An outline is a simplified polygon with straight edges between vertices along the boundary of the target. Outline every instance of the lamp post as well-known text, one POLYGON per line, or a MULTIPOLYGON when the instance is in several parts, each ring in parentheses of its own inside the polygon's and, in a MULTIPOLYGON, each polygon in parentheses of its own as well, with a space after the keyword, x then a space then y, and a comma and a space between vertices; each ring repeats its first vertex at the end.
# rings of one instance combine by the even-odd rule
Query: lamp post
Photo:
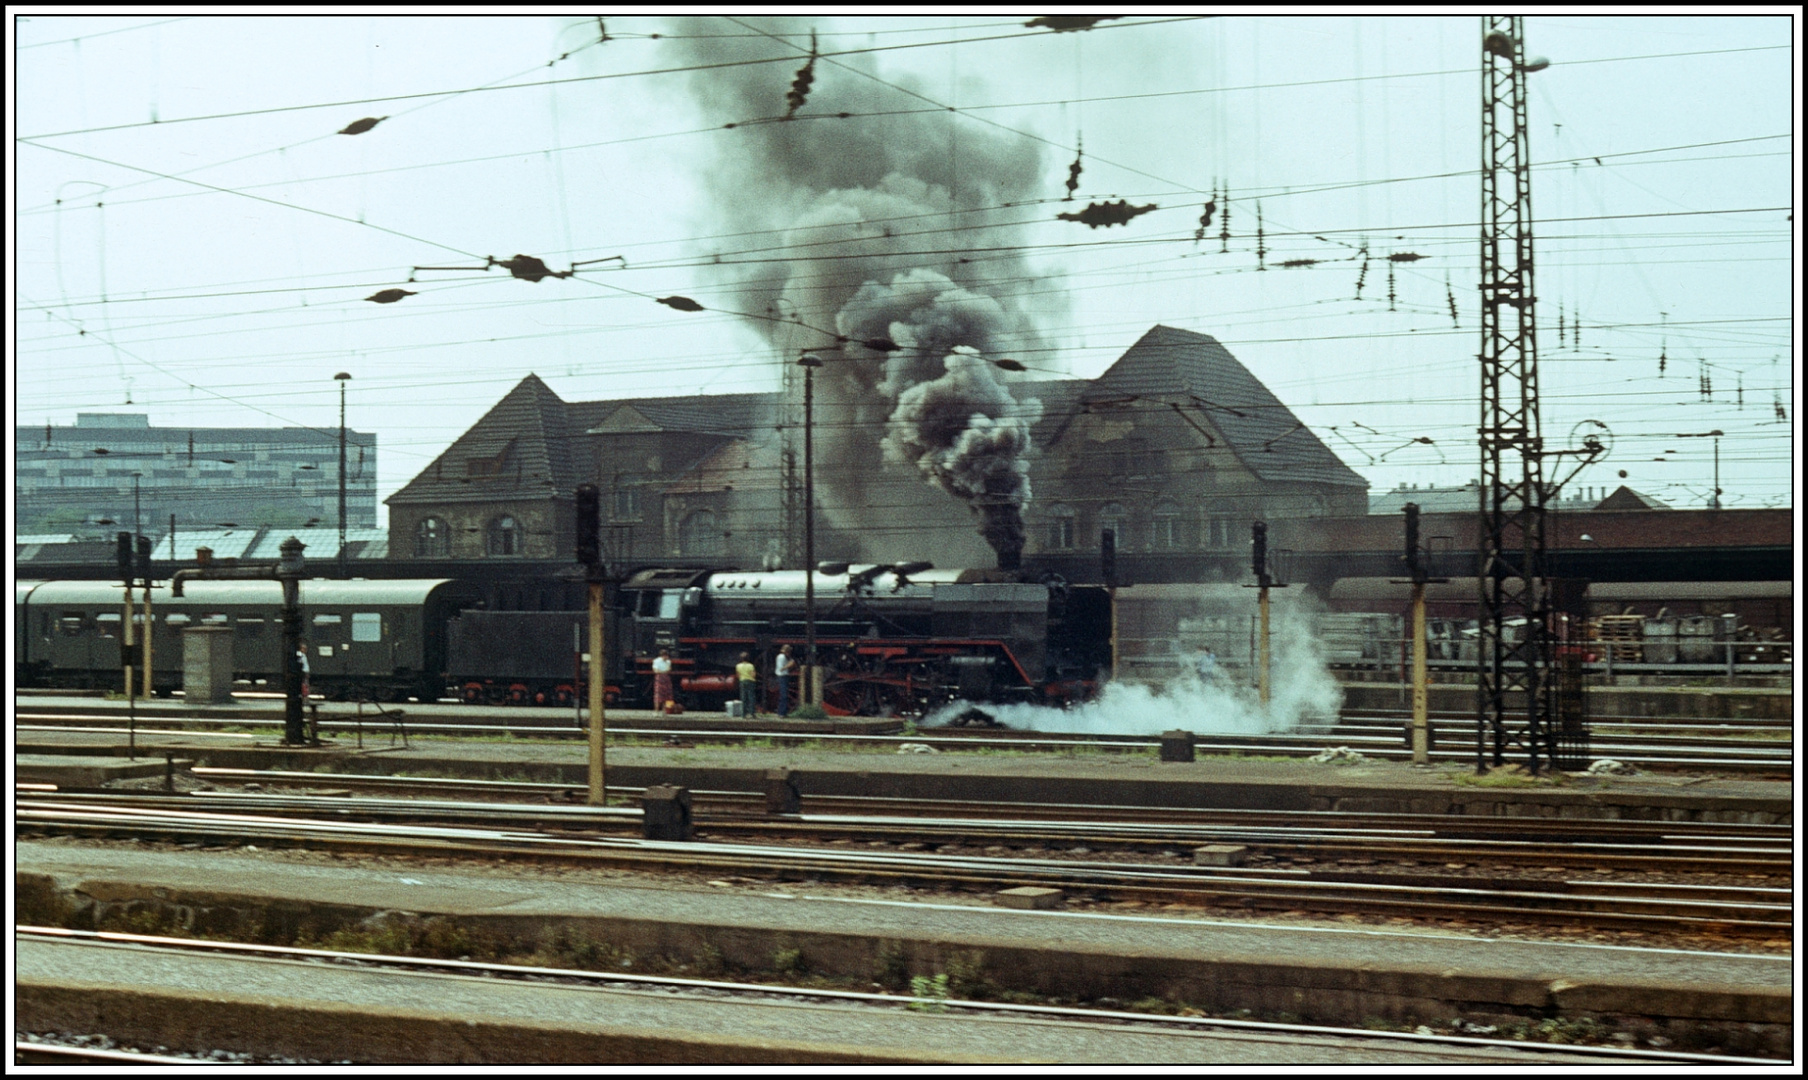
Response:
POLYGON ((816 666, 814 583, 816 564, 814 556, 813 481, 813 371, 822 366, 822 359, 806 351, 796 364, 805 369, 804 422, 805 505, 804 510, 805 532, 805 647, 802 698, 803 703, 815 704, 816 666))
POLYGON ((346 578, 347 510, 347 490, 346 483, 347 451, 345 413, 346 403, 346 384, 352 377, 349 373, 340 372, 333 377, 339 384, 339 392, 338 491, 338 517, 339 535, 337 571, 339 579, 346 578))
POLYGON ((1714 442, 1714 485, 1712 495, 1709 502, 1709 508, 1715 510, 1721 509, 1721 495, 1719 459, 1719 443, 1724 434, 1720 428, 1708 432, 1698 433, 1679 433, 1676 437, 1680 438, 1695 437, 1713 438, 1714 442))

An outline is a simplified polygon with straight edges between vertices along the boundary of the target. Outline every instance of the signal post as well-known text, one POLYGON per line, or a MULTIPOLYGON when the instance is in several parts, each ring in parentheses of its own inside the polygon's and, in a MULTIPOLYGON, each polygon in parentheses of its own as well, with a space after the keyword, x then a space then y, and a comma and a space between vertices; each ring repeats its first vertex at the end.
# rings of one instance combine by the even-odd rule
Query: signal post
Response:
POLYGON ((588 738, 588 805, 603 806, 606 801, 605 705, 606 683, 604 616, 604 589, 605 583, 600 534, 600 492, 594 484, 584 484, 577 487, 575 495, 576 529, 575 558, 585 569, 588 592, 588 696, 590 715, 588 738))
MULTIPOLYGON (((136 614, 133 595, 137 574, 137 569, 133 534, 121 531, 116 534, 116 561, 124 586, 124 606, 121 633, 121 660, 123 671, 123 682, 128 704, 128 760, 135 760, 135 710, 137 686, 134 674, 140 666, 139 649, 136 640, 134 622, 136 614)), ((147 607, 149 602, 148 580, 145 589, 147 607)), ((146 633, 148 638, 150 629, 147 618, 146 633)))
POLYGON ((1271 671, 1270 588, 1286 588, 1284 583, 1275 582, 1268 569, 1267 558, 1267 526, 1263 521, 1257 521, 1252 524, 1252 570, 1257 580, 1259 620, 1258 683, 1260 700, 1265 706, 1271 699, 1271 671))
POLYGON ((1414 766, 1429 766, 1430 734, 1428 719, 1428 681, 1427 658, 1428 647, 1425 605, 1425 585, 1432 581, 1442 582, 1449 579, 1429 577, 1423 550, 1420 543, 1419 522, 1420 508, 1413 502, 1404 506, 1405 522, 1405 551, 1401 559, 1407 564, 1411 586, 1412 632, 1412 667, 1410 741, 1414 766))

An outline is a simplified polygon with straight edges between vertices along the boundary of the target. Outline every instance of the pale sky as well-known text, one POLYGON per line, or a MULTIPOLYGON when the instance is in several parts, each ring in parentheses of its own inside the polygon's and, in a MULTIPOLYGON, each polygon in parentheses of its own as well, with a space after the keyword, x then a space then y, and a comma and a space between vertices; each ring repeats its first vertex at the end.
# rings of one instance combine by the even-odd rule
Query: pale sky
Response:
MULTIPOLYGON (((16 424, 73 423, 77 412, 145 411, 154 426, 337 426, 337 371, 350 371, 349 425, 380 436, 379 499, 406 483, 530 371, 568 400, 776 389, 782 357, 752 319, 751 276, 827 272, 859 242, 830 231, 806 246, 808 207, 725 184, 779 133, 813 140, 809 167, 829 173, 871 141, 924 148, 969 208, 989 184, 987 147, 1033 164, 1013 204, 898 223, 890 271, 963 265, 988 294, 1034 323, 1019 358, 1035 376, 1096 376, 1156 322, 1215 335, 1378 491, 1403 483, 1460 484, 1476 476, 1480 21, 1475 15, 1138 15, 1070 34, 1025 28, 1026 14, 695 18, 607 16, 576 10, 325 15, 138 7, 93 16, 10 8, 14 331, 8 365, 16 424), (1053 215, 1118 197, 1159 209, 1096 231, 1053 215), (498 269, 414 272, 413 266, 470 267, 522 253, 578 275, 529 283, 498 269), (1228 187, 1231 239, 1192 239, 1204 198, 1228 187), (781 117, 813 26, 823 58, 794 121, 781 117), (1061 203, 1076 146, 1084 146, 1076 201, 1061 203), (709 310, 683 314, 653 299, 690 295, 709 310), (384 306, 364 298, 395 287, 418 294, 384 306), (778 60, 698 69, 700 57, 778 60), (365 116, 386 118, 362 135, 335 134, 365 116), (1257 269, 1257 200, 1267 269, 1257 269), (1364 243, 1371 263, 1355 299, 1364 243)), ((1717 430, 1727 507, 1793 505, 1798 233, 1793 218, 1800 20, 1775 7, 1730 15, 1531 15, 1526 47, 1552 64, 1528 77, 1544 437, 1559 448, 1593 420, 1612 430, 1613 454, 1575 478, 1574 486, 1632 486, 1679 506, 1704 506, 1713 481, 1713 439, 1675 437, 1717 430)))

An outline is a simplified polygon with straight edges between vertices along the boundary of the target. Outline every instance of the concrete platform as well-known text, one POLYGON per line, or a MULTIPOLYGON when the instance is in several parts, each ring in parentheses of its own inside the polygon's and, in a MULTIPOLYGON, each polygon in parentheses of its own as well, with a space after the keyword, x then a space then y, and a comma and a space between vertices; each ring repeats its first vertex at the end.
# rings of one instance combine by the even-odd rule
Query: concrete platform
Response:
POLYGON ((16 1027, 25 1030, 106 1030, 116 1038, 194 1049, 221 1049, 362 1064, 629 1065, 815 1064, 829 1065, 1021 1063, 1285 1065, 1602 1064, 1575 1053, 1403 1045, 1374 1038, 1299 1037, 1265 1033, 1189 1032, 1120 1023, 1060 1024, 1029 1017, 912 1012, 902 1007, 680 996, 651 989, 535 984, 456 974, 411 975, 292 961, 155 953, 132 947, 25 938, 16 941, 16 1027))
POLYGON ((162 776, 172 767, 179 771, 186 771, 193 762, 185 757, 167 762, 160 752, 154 759, 143 755, 135 762, 116 756, 101 756, 14 754, 15 780, 21 783, 52 783, 64 788, 75 787, 101 787, 112 781, 162 776))
MULTIPOLYGON (((571 708, 470 706, 461 704, 412 702, 379 706, 315 700, 306 709, 310 719, 317 714, 321 722, 348 722, 359 717, 372 726, 384 722, 379 710, 402 711, 405 722, 466 724, 475 726, 579 728, 571 708)), ((903 720, 879 717, 835 717, 819 720, 808 720, 764 714, 752 719, 730 718, 720 711, 696 711, 673 716, 643 709, 609 709, 606 715, 609 725, 648 730, 767 730, 791 734, 895 734, 903 730, 903 720)), ((201 720, 233 720, 281 726, 286 708, 280 699, 241 699, 226 705, 189 706, 180 699, 140 699, 134 707, 139 724, 160 720, 172 723, 199 709, 201 720)), ((102 716, 124 722, 128 714, 127 701, 86 696, 34 693, 15 698, 15 711, 56 716, 102 716)))
POLYGON ((698 887, 627 875, 483 865, 446 869, 415 860, 236 850, 203 852, 24 839, 14 852, 19 922, 96 929, 122 925, 287 944, 302 936, 318 942, 350 928, 403 934, 437 925, 437 937, 508 955, 535 953, 569 941, 590 941, 591 953, 630 962, 636 970, 817 973, 862 981, 959 971, 971 983, 1071 998, 1164 999, 1221 1014, 1241 1010, 1357 1026, 1373 1016, 1408 1023, 1459 1016, 1503 1023, 1515 1018, 1588 1017, 1692 1045, 1774 1054, 1788 1051, 1793 1013, 1791 957, 1486 939, 1454 933, 1302 926, 1204 918, 1196 913, 1150 916, 904 901, 828 888, 745 882, 698 887))

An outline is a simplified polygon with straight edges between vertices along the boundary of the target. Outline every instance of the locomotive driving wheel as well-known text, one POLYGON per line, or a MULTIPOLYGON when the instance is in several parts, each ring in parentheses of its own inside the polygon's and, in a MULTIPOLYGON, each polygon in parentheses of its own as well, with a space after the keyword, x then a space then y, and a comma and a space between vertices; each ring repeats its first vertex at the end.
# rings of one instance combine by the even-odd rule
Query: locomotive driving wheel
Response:
POLYGON ((888 679, 854 677, 831 683, 824 688, 824 706, 847 715, 878 717, 894 717, 914 714, 920 710, 908 687, 888 679))

